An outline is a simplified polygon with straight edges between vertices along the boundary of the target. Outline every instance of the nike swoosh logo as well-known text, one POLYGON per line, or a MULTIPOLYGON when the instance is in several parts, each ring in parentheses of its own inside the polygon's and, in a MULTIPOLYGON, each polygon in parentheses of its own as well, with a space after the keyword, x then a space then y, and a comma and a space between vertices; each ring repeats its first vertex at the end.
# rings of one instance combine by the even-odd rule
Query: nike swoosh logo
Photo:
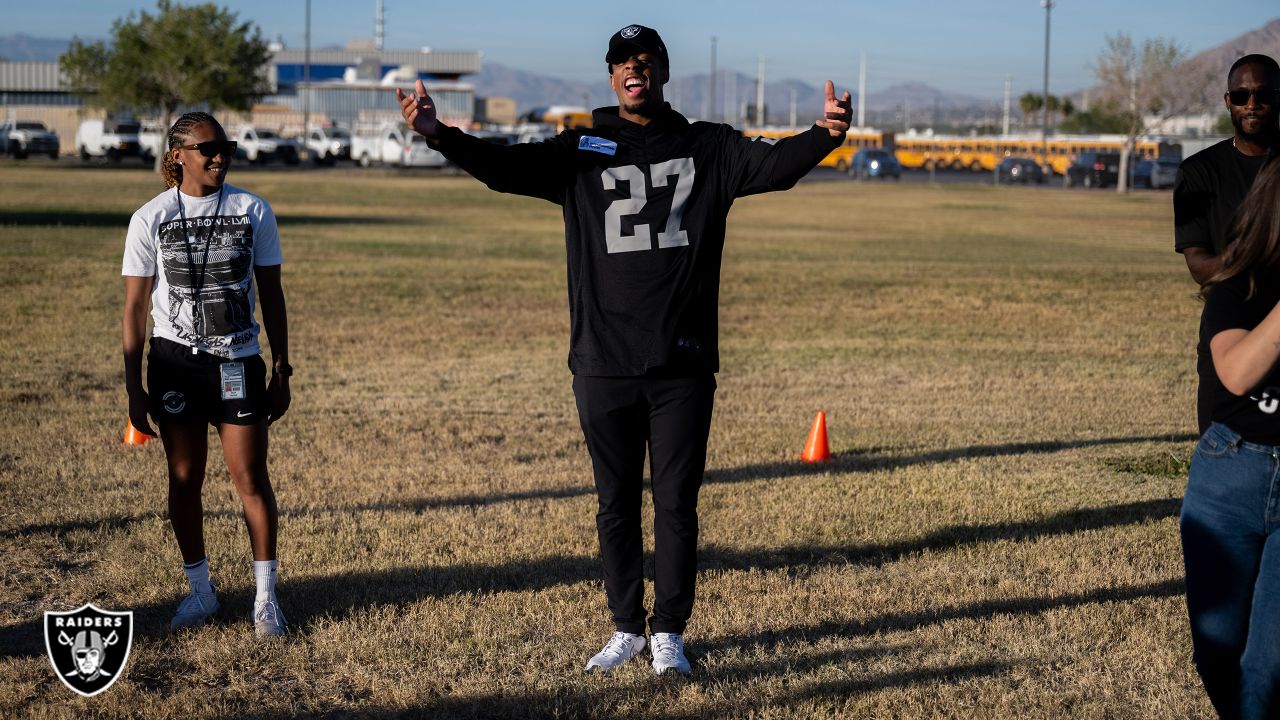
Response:
POLYGON ((252 411, 250 412, 237 412, 237 418, 240 418, 247 417, 254 414, 252 411))

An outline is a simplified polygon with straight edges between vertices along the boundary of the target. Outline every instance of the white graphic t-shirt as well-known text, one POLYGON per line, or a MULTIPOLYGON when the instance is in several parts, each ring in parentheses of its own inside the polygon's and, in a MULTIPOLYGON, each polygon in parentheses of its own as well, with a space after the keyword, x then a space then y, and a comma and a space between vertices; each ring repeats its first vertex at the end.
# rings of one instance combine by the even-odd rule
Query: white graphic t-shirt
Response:
POLYGON ((279 265, 283 262, 275 216, 267 202, 253 194, 225 183, 220 192, 204 197, 191 197, 174 188, 164 191, 133 214, 126 239, 122 276, 157 277, 152 296, 153 334, 221 357, 237 358, 259 354, 258 325, 254 317, 253 267, 279 265))

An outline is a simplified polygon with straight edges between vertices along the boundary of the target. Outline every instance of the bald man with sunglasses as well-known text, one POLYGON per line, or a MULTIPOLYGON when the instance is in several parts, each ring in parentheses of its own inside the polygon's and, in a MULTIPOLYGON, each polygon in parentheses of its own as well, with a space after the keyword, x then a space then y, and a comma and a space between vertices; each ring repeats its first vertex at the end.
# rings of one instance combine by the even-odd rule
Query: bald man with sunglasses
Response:
MULTIPOLYGON (((1189 271, 1198 284, 1202 285, 1222 269, 1222 256, 1231 240, 1230 225, 1237 208, 1241 205, 1260 169, 1280 144, 1280 65, 1271 57, 1259 54, 1242 56, 1230 67, 1224 101, 1235 130, 1234 136, 1188 157, 1180 166, 1173 192, 1175 224, 1175 249, 1184 256, 1189 271)), ((1209 425, 1208 401, 1203 386, 1197 392, 1198 430, 1203 433, 1209 425)), ((1206 347, 1198 347, 1199 373, 1212 372, 1212 363, 1206 347)))

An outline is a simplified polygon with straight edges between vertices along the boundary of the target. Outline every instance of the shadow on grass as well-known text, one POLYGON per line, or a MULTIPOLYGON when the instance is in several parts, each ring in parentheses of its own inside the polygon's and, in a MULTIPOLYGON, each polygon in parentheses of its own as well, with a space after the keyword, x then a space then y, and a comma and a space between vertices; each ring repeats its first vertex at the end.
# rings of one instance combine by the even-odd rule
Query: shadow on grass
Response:
MULTIPOLYGON (((712 686, 727 682, 739 683, 756 678, 769 678, 781 673, 820 668, 825 664, 856 661, 885 653, 888 650, 824 652, 816 656, 797 656, 784 661, 745 665, 726 674, 701 675, 697 670, 691 678, 653 677, 626 685, 585 682, 571 688, 458 697, 444 696, 429 704, 405 708, 382 708, 359 705, 329 709, 325 717, 400 718, 404 717, 465 719, 577 717, 752 717, 767 709, 794 711, 794 704, 807 701, 838 703, 859 695, 896 688, 945 685, 973 678, 1003 674, 1016 667, 1012 663, 986 662, 917 668, 868 677, 806 682, 807 678, 793 678, 784 689, 759 698, 712 686), (682 691, 689 686, 700 688, 696 698, 715 692, 727 698, 698 704, 696 713, 682 709, 682 691), (631 710, 618 709, 623 702, 631 710)), ((264 715, 273 718, 314 717, 312 713, 264 715)))
MULTIPOLYGON (((87 211, 74 209, 37 210, 0 209, 0 227, 15 226, 103 227, 121 229, 127 229, 132 216, 130 212, 87 211)), ((278 224, 283 227, 330 225, 361 225, 398 223, 405 222, 401 218, 373 217, 298 215, 277 215, 278 224)), ((413 222, 420 226, 424 221, 416 217, 413 222)))
MULTIPOLYGON (((1182 434, 1018 443, 967 447, 899 456, 856 450, 835 454, 830 462, 821 464, 794 462, 766 463, 728 469, 713 469, 706 472, 704 483, 709 484, 730 484, 766 479, 780 479, 802 476, 889 470, 975 458, 1033 454, 1045 454, 1086 447, 1154 442, 1187 442, 1197 439, 1193 434, 1182 434)), ((513 492, 460 495, 438 498, 408 498, 403 500, 362 503, 338 507, 319 506, 307 508, 281 510, 281 517, 306 517, 334 513, 352 513, 376 511, 405 512, 422 512, 434 509, 480 507, 508 502, 563 499, 594 496, 594 487, 584 485, 513 492)), ((134 524, 166 516, 149 514, 35 524, 0 531, 0 539, 10 539, 35 534, 126 528, 134 524)), ((207 517, 229 516, 240 517, 238 512, 206 513, 207 517)))
MULTIPOLYGON (((594 555, 539 558, 492 565, 480 564, 404 567, 387 571, 347 573, 285 581, 281 587, 283 601, 295 628, 305 628, 323 617, 340 617, 369 607, 402 605, 426 597, 442 597, 462 593, 531 592, 565 584, 599 581, 601 574, 600 562, 594 555)), ((881 544, 830 545, 793 545, 774 548, 742 549, 707 546, 698 551, 700 570, 784 570, 796 574, 834 566, 881 566, 923 551, 941 551, 995 541, 1028 541, 1078 532, 1145 523, 1178 515, 1179 499, 1159 499, 1118 505, 1069 511, 1038 519, 1019 522, 948 526, 914 539, 881 544)), ((0 657, 43 653, 42 629, 38 618, 21 624, 0 629, 0 657)), ((141 636, 160 636, 177 600, 170 602, 109 610, 134 610, 136 632, 141 636)), ((1062 600, 1031 602, 1024 599, 989 603, 979 608, 952 612, 986 613, 1028 611, 1062 600)), ((251 598, 245 593, 225 593, 224 604, 229 614, 247 616, 251 598)), ((908 626, 934 621, 937 613, 879 620, 865 632, 896 622, 908 626)), ((1108 593, 1116 593, 1112 600, 1127 599, 1123 591, 1101 591, 1067 600, 1076 604, 1105 601, 1108 593)), ((1133 597, 1178 591, 1176 583, 1131 590, 1133 597)), ((646 565, 652 578, 652 557, 646 557, 646 565)))

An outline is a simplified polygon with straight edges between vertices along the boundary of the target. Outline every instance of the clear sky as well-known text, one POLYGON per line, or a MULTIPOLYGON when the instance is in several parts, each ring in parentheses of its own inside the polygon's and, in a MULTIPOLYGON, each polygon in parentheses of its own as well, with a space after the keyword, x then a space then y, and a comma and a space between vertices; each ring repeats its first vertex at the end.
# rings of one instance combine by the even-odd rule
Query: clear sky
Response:
MULTIPOLYGON (((626 24, 639 23, 656 28, 667 43, 675 76, 705 72, 710 66, 711 36, 717 36, 718 66, 755 75, 758 56, 766 59, 766 79, 796 78, 814 84, 830 77, 843 87, 856 88, 859 52, 868 52, 868 91, 900 82, 922 81, 948 91, 994 98, 1002 94, 1005 75, 1012 75, 1015 94, 1041 88, 1045 16, 1040 0, 916 0, 912 2, 849 0, 802 2, 747 0, 651 0, 641 3, 502 0, 385 0, 385 46, 390 49, 434 48, 482 51, 487 61, 572 80, 605 82, 602 62, 609 35, 626 24)), ((1192 55, 1280 17, 1277 0, 1055 0, 1052 16, 1050 91, 1065 92, 1094 84, 1089 64, 1098 56, 1107 33, 1126 32, 1135 38, 1160 37, 1176 40, 1192 55)), ((154 3, 119 0, 30 0, 5 4, 3 32, 53 38, 107 38, 113 20, 137 9, 154 9, 154 3)), ((312 46, 343 45, 352 37, 374 35, 376 0, 312 0, 312 46)), ((281 38, 291 48, 303 47, 305 0, 224 0, 218 3, 257 25, 269 39, 281 38)))

